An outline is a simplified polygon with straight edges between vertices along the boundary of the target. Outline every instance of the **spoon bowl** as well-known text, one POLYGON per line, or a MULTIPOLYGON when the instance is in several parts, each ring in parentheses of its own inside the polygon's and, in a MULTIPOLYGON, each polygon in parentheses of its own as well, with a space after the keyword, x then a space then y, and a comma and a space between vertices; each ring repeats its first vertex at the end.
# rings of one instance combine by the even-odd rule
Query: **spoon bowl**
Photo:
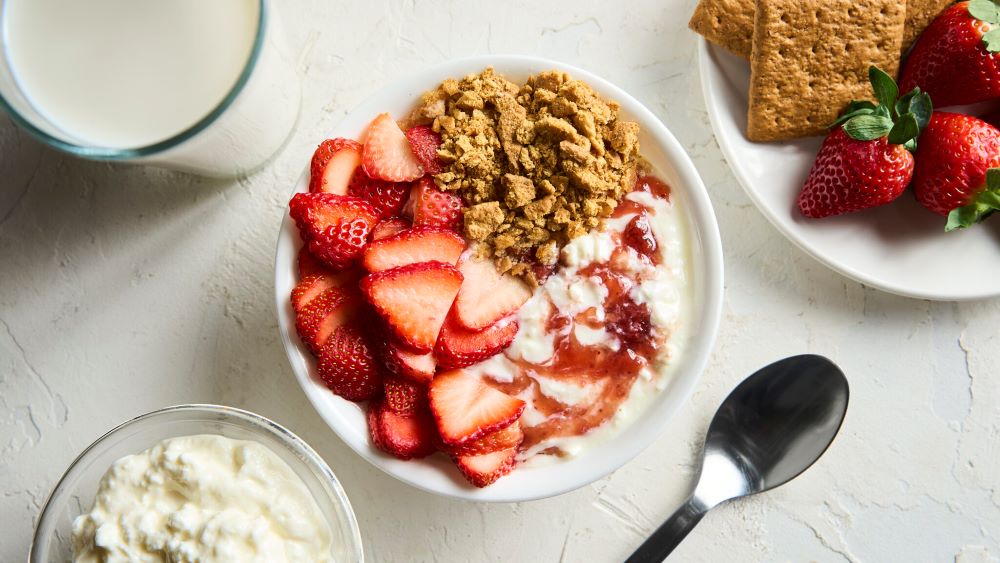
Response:
POLYGON ((832 361, 818 355, 800 355, 778 361, 759 370, 739 384, 722 403, 710 424, 704 447, 700 473, 692 496, 629 558, 629 562, 662 561, 696 525, 707 511, 725 501, 766 491, 781 485, 796 477, 818 460, 830 445, 838 432, 845 416, 849 398, 849 388, 845 375, 832 361))

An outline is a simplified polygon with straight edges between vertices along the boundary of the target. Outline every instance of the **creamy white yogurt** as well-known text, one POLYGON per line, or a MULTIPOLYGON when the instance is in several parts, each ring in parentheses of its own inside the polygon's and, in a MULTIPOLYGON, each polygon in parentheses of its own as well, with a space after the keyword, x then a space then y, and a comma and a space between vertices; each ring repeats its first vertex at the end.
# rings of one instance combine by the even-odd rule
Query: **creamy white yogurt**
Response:
POLYGON ((73 525, 74 562, 262 562, 331 561, 331 532, 322 513, 303 482, 286 463, 268 448, 256 442, 235 440, 215 435, 195 435, 164 440, 146 451, 118 459, 103 476, 92 511, 76 518, 73 525))

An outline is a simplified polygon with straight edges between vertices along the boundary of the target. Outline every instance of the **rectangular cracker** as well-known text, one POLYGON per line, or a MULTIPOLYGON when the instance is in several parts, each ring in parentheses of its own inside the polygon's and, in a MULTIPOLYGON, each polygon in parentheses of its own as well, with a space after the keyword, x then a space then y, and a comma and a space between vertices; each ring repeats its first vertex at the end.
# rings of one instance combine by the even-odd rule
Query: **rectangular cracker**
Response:
POLYGON ((912 45, 923 31, 931 22, 935 17, 955 0, 907 0, 907 9, 903 40, 901 53, 905 55, 912 45))
POLYGON ((745 58, 749 58, 751 51, 755 5, 753 0, 700 0, 688 24, 689 28, 702 36, 707 40, 745 58))
POLYGON ((874 64, 892 76, 897 74, 905 16, 905 3, 897 0, 757 0, 752 51, 747 136, 754 141, 771 141, 824 134, 846 104, 855 99, 873 99, 867 76, 869 66, 874 64))

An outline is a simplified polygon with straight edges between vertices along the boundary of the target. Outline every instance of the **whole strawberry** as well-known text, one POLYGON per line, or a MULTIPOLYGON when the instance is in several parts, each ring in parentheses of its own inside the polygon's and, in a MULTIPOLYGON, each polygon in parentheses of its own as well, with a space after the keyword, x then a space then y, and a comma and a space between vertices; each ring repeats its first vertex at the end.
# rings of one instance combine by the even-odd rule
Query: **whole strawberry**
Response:
POLYGON ((922 33, 906 60, 900 74, 900 86, 905 90, 918 86, 932 97, 937 107, 975 103, 1000 96, 1000 58, 996 55, 1000 48, 1000 29, 991 29, 1000 22, 1000 10, 993 0, 972 0, 957 3, 943 11, 922 33))
POLYGON ((916 197, 923 206, 936 213, 948 216, 946 231, 966 227, 982 220, 1000 208, 1000 130, 977 118, 954 113, 938 112, 933 115, 921 138, 921 145, 918 152, 913 185, 916 197))
POLYGON ((891 77, 875 67, 870 67, 869 76, 879 105, 866 101, 852 102, 845 113, 833 125, 834 129, 824 141, 798 198, 797 204, 801 213, 807 217, 818 218, 853 212, 886 204, 894 200, 905 190, 913 175, 914 159, 910 151, 915 148, 917 138, 930 116, 931 104, 928 96, 915 89, 897 100, 898 90, 891 77))

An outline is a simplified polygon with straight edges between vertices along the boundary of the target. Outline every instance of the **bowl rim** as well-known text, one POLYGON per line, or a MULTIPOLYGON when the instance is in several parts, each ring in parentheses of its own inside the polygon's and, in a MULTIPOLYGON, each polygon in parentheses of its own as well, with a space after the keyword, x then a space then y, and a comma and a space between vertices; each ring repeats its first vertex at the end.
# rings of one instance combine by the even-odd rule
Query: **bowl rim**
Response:
MULTIPOLYGON (((668 422, 689 399, 706 367, 715 343, 721 318, 724 287, 723 253, 717 220, 706 188, 688 154, 661 120, 634 97, 608 81, 584 69, 541 57, 499 54, 459 58, 428 66, 413 72, 364 100, 345 114, 326 134, 332 136, 343 135, 350 121, 362 111, 371 116, 381 111, 415 83, 438 83, 445 78, 463 75, 493 66, 499 74, 514 74, 507 67, 531 68, 530 72, 552 69, 565 72, 590 84, 604 97, 614 99, 643 129, 665 155, 663 160, 673 168, 681 186, 684 209, 689 221, 686 230, 691 239, 690 248, 698 244, 703 252, 700 256, 692 256, 702 267, 704 286, 692 289, 700 292, 693 318, 700 322, 699 329, 692 333, 685 351, 686 370, 675 374, 675 378, 687 377, 680 389, 665 389, 629 427, 633 431, 618 433, 617 438, 631 434, 639 437, 599 465, 589 466, 572 477, 565 475, 550 480, 550 485, 506 494, 498 492, 497 484, 481 489, 460 485, 445 487, 425 483, 399 466, 400 461, 383 454, 372 446, 365 430, 363 440, 353 437, 337 428, 341 424, 350 424, 342 413, 335 412, 324 403, 330 392, 311 376, 312 368, 301 361, 308 354, 297 338, 284 280, 290 274, 295 277, 295 257, 299 244, 294 224, 285 212, 279 228, 275 257, 275 300, 279 332, 293 373, 314 409, 340 439, 364 459, 392 477, 426 492, 453 498, 481 502, 520 502, 551 497, 583 487, 614 472, 651 445, 665 430, 668 422), (290 243, 296 246, 293 250, 285 250, 290 243)), ((307 164, 289 194, 307 191, 309 168, 307 164)), ((596 446, 596 450, 608 449, 608 441, 596 446)), ((411 106, 423 90, 413 92, 411 106)), ((567 466, 554 464, 540 469, 567 466)))
POLYGON ((202 412, 218 414, 247 423, 251 427, 263 433, 269 433, 277 437, 282 444, 294 452, 301 454, 326 481, 333 493, 333 500, 342 506, 347 517, 348 535, 354 545, 353 551, 356 562, 364 561, 364 550, 357 519, 350 501, 339 480, 326 462, 308 443, 284 426, 262 415, 241 408, 207 403, 192 403, 168 406, 141 414, 123 422, 104 433, 81 451, 67 467, 50 491, 40 511, 32 533, 32 541, 27 560, 31 562, 37 544, 46 538, 40 537, 45 516, 56 493, 79 463, 86 459, 92 450, 102 443, 126 429, 145 420, 176 412, 202 412))

